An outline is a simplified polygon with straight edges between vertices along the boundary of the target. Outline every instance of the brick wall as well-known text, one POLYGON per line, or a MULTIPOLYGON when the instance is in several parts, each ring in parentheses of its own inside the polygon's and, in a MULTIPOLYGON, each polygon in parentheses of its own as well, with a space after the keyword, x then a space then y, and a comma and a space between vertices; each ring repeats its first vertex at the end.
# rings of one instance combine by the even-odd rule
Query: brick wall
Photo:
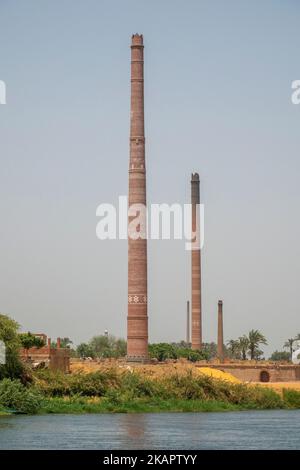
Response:
POLYGON ((261 382, 265 381, 274 382, 288 382, 293 381, 300 380, 300 365, 260 365, 226 364, 219 364, 217 365, 213 364, 208 366, 222 371, 230 373, 237 378, 242 381, 249 382, 261 382))
POLYGON ((30 348, 29 350, 21 349, 20 352, 20 356, 22 360, 32 363, 39 363, 43 362, 47 365, 53 370, 59 370, 66 373, 70 372, 70 353, 68 348, 61 348, 59 349, 46 346, 41 348, 30 348))

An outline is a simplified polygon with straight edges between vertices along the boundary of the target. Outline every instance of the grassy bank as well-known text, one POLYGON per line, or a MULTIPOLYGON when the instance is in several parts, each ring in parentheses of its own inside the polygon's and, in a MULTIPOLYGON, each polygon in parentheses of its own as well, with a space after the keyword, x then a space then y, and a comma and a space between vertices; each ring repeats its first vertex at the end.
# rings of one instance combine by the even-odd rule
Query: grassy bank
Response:
POLYGON ((300 409, 300 393, 292 390, 284 391, 283 399, 278 400, 276 396, 273 405, 270 401, 270 396, 266 397, 268 402, 265 406, 254 401, 240 403, 232 403, 228 401, 172 398, 166 399, 155 397, 134 398, 129 400, 125 398, 116 401, 106 397, 101 398, 80 396, 64 397, 57 397, 49 398, 44 400, 40 411, 42 413, 62 413, 71 414, 94 413, 144 413, 153 412, 157 413, 162 412, 204 412, 237 411, 253 410, 274 409, 300 409))
POLYGON ((60 398, 56 397, 45 400, 40 411, 42 413, 80 414, 87 413, 122 413, 175 412, 198 412, 221 411, 233 411, 246 409, 240 406, 218 401, 189 400, 171 399, 167 400, 155 399, 137 399, 115 403, 106 398, 92 401, 86 397, 60 398))
POLYGON ((277 409, 300 408, 300 392, 292 390, 283 390, 281 395, 274 390, 258 386, 251 386, 241 383, 236 384, 206 376, 190 369, 180 373, 172 371, 168 374, 158 377, 146 375, 137 371, 131 371, 115 368, 108 369, 86 374, 78 372, 66 375, 45 370, 35 372, 26 387, 18 382, 0 382, 0 406, 30 413, 107 413, 122 412, 126 413, 141 412, 175 412, 224 411, 259 409, 277 409))
POLYGON ((189 370, 182 372, 171 372, 160 377, 114 368, 104 370, 86 374, 80 372, 67 375, 42 371, 36 373, 33 384, 44 397, 42 411, 48 413, 91 413, 114 412, 165 412, 216 411, 258 409, 300 408, 300 392, 286 391, 281 395, 272 390, 257 386, 251 386, 240 383, 236 384, 202 375, 195 370, 189 370))

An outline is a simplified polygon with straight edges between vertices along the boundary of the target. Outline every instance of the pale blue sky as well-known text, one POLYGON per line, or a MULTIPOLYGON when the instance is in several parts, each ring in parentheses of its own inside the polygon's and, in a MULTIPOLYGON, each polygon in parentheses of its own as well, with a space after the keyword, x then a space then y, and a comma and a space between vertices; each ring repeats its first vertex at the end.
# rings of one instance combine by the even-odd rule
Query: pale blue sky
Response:
MULTIPOLYGON (((0 1, 0 79, 7 83, 7 105, 0 105, 0 208, 1 220, 0 243, 0 311, 12 315, 25 329, 57 336, 69 336, 77 343, 106 330, 118 336, 126 336, 127 246, 125 241, 100 242, 95 236, 96 208, 101 202, 116 202, 119 195, 127 193, 130 73, 130 39, 133 32, 143 33, 145 45, 145 105, 149 202, 189 202, 191 171, 199 171, 201 178, 201 195, 205 208, 205 247, 203 251, 203 318, 204 340, 216 340, 217 300, 224 299, 225 339, 236 337, 253 328, 261 329, 270 341, 269 351, 282 348, 284 340, 300 331, 298 297, 300 273, 299 170, 300 107, 291 104, 291 81, 300 78, 299 54, 300 38, 300 6, 298 1, 264 1, 92 0, 0 1)), ((189 259, 182 242, 149 242, 149 325, 151 342, 179 340, 185 337, 185 304, 190 292, 189 259)))

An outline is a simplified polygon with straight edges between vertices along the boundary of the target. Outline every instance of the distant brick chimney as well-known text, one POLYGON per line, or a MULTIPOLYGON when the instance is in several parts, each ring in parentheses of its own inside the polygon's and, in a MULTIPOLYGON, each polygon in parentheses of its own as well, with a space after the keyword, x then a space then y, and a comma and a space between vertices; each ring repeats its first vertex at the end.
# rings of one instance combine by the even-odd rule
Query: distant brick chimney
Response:
MULTIPOLYGON (((191 252, 191 286, 192 290, 191 295, 191 314, 192 326, 191 337, 192 349, 197 350, 201 349, 202 345, 202 314, 201 303, 202 305, 201 296, 201 255, 200 246, 198 247, 194 247, 191 252)), ((200 179, 198 173, 192 173, 191 178, 191 194, 192 216, 192 233, 196 234, 197 239, 199 244, 200 238, 199 209, 200 199, 200 179)))
POLYGON ((223 328, 223 304, 222 300, 218 300, 218 334, 217 351, 218 357, 221 362, 224 360, 224 347, 223 328))

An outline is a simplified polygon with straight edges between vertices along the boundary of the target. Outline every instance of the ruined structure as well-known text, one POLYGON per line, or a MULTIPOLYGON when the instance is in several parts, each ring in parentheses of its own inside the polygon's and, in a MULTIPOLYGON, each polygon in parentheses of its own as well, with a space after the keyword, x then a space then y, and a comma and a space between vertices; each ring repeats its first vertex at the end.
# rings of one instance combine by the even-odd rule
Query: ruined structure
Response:
POLYGON ((218 300, 218 329, 217 348, 217 355, 221 363, 224 359, 224 347, 223 328, 223 304, 222 300, 218 300))
POLYGON ((131 108, 130 131, 130 153, 129 176, 129 191, 128 202, 129 206, 128 221, 128 306, 127 329, 127 360, 143 362, 148 359, 148 327, 147 304, 147 250, 146 229, 146 213, 131 210, 132 205, 139 204, 146 206, 146 180, 145 157, 144 112, 144 55, 143 36, 138 34, 133 34, 131 45, 131 108), (138 215, 140 221, 138 229, 141 238, 134 239, 132 235, 137 228, 131 224, 138 215))
POLYGON ((68 348, 61 348, 60 343, 60 338, 57 338, 57 343, 55 348, 51 344, 51 339, 44 334, 35 334, 34 335, 43 338, 45 345, 39 348, 33 347, 28 349, 20 348, 20 356, 23 361, 28 363, 34 367, 46 367, 52 370, 58 370, 65 373, 70 373, 70 352, 68 348))
POLYGON ((192 339, 192 349, 201 349, 202 345, 202 323, 201 300, 201 263, 200 240, 200 217, 199 213, 200 195, 200 182, 198 173, 191 174, 191 193, 192 215, 192 231, 196 236, 197 243, 195 243, 191 252, 191 273, 192 277, 191 282, 192 294, 191 298, 192 328, 191 341, 192 339))

